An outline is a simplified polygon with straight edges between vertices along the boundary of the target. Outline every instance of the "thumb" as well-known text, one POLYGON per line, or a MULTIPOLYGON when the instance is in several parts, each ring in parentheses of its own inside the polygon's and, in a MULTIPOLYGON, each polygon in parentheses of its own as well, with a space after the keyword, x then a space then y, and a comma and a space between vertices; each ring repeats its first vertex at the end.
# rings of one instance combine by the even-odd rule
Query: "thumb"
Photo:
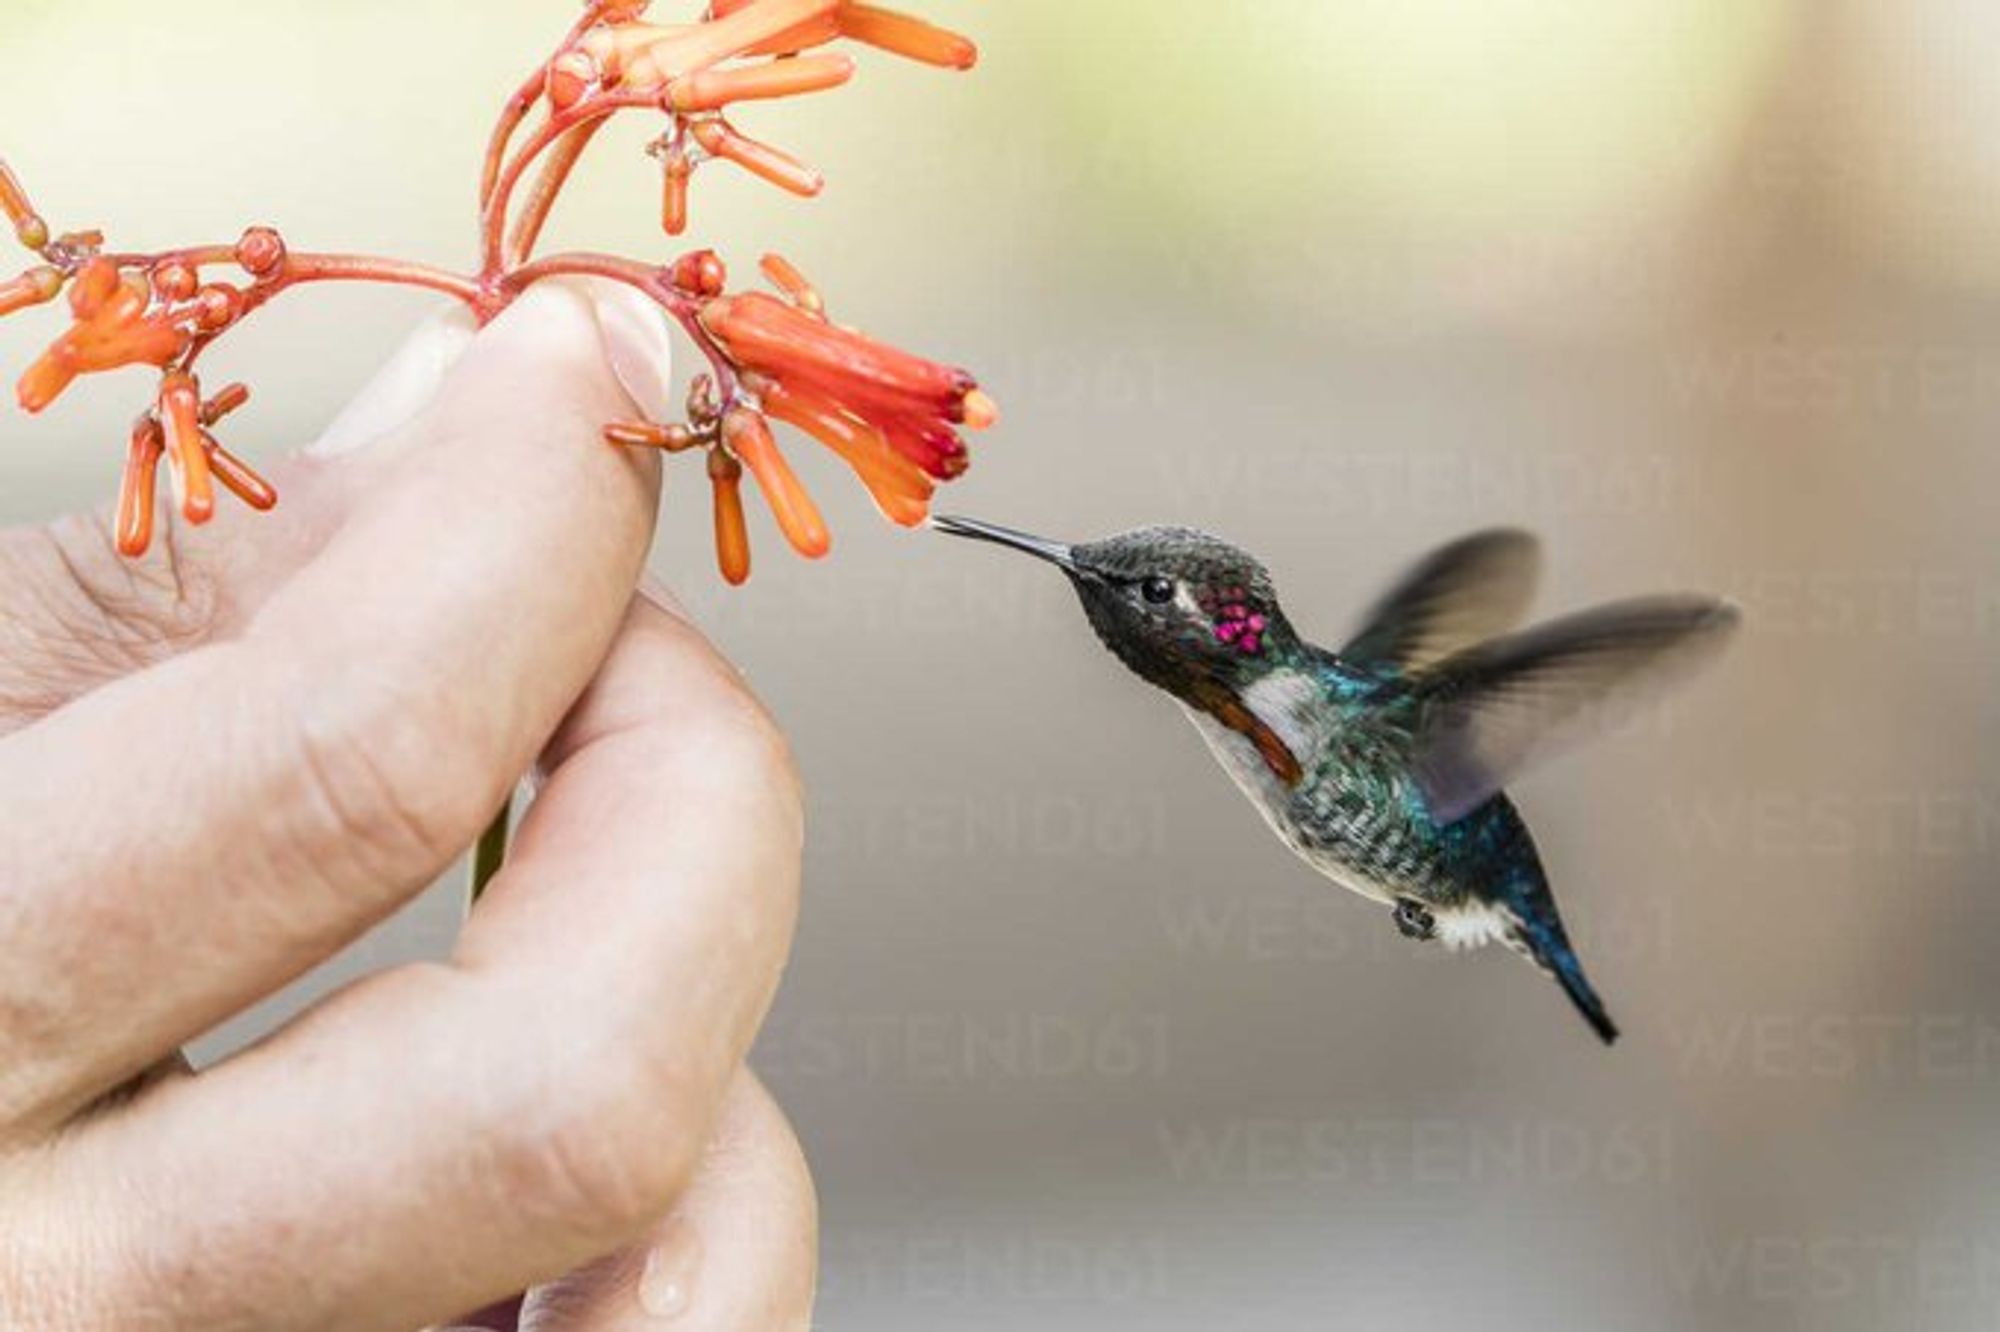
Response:
MULTIPOLYGON (((309 457, 332 458, 353 452, 391 434, 414 418, 436 399, 450 373, 479 336, 473 315, 461 306, 424 321, 401 345, 304 453, 309 457)), ((582 296, 594 317, 602 352, 617 379, 642 414, 653 420, 667 420, 673 413, 670 391, 672 344, 662 311, 630 286, 602 279, 580 279, 556 284, 582 296)))
POLYGON ((181 554, 204 563, 227 604, 223 633, 239 625, 300 568, 317 555, 358 509, 395 487, 406 464, 440 433, 487 428, 503 443, 493 451, 492 466, 505 471, 507 445, 533 447, 521 426, 530 421, 562 420, 579 412, 597 413, 590 429, 624 415, 670 420, 672 344, 664 313, 641 294, 621 284, 595 278, 537 285, 482 331, 468 310, 456 308, 427 319, 415 329, 316 439, 270 473, 283 499, 275 514, 238 516, 189 540, 181 554), (428 413, 437 429, 414 428, 428 413))

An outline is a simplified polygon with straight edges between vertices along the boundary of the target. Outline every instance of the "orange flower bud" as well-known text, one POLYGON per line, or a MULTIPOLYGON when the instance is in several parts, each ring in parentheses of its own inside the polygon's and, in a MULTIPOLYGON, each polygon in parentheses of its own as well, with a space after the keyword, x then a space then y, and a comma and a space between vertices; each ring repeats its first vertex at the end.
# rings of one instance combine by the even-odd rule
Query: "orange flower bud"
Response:
POLYGON ((28 271, 0 285, 0 317, 27 308, 47 303, 61 293, 64 277, 61 271, 54 267, 43 266, 28 271))
POLYGON ((201 421, 204 426, 212 426, 248 403, 252 394, 246 385, 239 383, 230 383, 209 398, 202 406, 201 421))
POLYGON ((559 56, 549 64, 545 78, 545 89, 550 102, 557 111, 568 110, 593 92, 601 81, 602 71, 596 59, 588 51, 574 49, 559 56))
POLYGON ((890 410, 913 414, 927 411, 962 418, 964 397, 977 386, 966 372, 937 364, 816 319, 774 297, 754 292, 711 301, 700 312, 701 325, 744 365, 780 379, 811 378, 832 390, 824 395, 845 403, 861 397, 890 410))
POLYGON ((751 574, 751 557, 746 518, 741 497, 741 467, 735 459, 716 449, 709 454, 708 469, 713 491, 713 517, 719 569, 726 581, 733 585, 742 585, 751 574))
POLYGON ((825 315, 824 301, 820 293, 793 264, 781 256, 774 253, 765 255, 760 262, 760 268, 768 280, 781 291, 798 307, 807 314, 823 319, 825 315))
POLYGON ((142 363, 165 366, 186 349, 191 335, 169 321, 163 313, 148 314, 148 295, 143 280, 125 278, 111 262, 99 258, 86 265, 70 285, 70 304, 77 321, 24 373, 16 389, 21 406, 29 412, 39 412, 61 394, 78 375, 142 363))
POLYGON ((816 195, 824 188, 824 179, 820 173, 782 151, 771 146, 738 134, 719 118, 694 121, 689 129, 700 146, 712 155, 733 162, 770 183, 806 198, 816 195))
POLYGON ((963 401, 963 423, 969 430, 982 431, 990 428, 998 423, 1000 412, 997 404, 989 395, 976 388, 966 395, 963 401))
POLYGON ((140 418, 133 428, 118 498, 116 525, 116 544, 120 553, 132 559, 143 555, 150 545, 153 525, 158 464, 164 451, 162 432, 157 420, 150 413, 140 418))
POLYGON ((268 511, 276 506, 279 497, 274 488, 247 464, 230 453, 205 432, 203 438, 209 463, 216 479, 251 508, 261 512, 268 511))
POLYGON ((70 303, 73 314, 80 320, 91 319, 98 315, 119 289, 122 280, 118 268, 107 260, 99 259, 88 263, 78 274, 70 289, 70 303))
POLYGON ((159 394, 157 412, 165 438, 166 453, 178 501, 185 519, 194 524, 206 523, 214 514, 214 494, 205 434, 200 425, 201 396, 193 378, 178 371, 164 377, 159 394))
POLYGON ((693 164, 684 153, 673 149, 664 158, 664 192, 662 210, 662 226, 667 235, 678 236, 686 230, 689 218, 689 187, 693 164))
POLYGON ((199 306, 197 317, 198 326, 204 333, 215 333, 227 328, 242 314, 243 298, 240 290, 229 283, 213 283, 202 288, 198 294, 199 306))
POLYGON ((686 451, 700 442, 694 432, 684 425, 662 425, 650 422, 617 422, 604 427, 603 434, 607 442, 624 447, 642 447, 655 448, 671 453, 686 451))
POLYGON ((978 60, 978 49, 974 43, 960 35, 900 13, 859 3, 842 3, 838 17, 839 25, 845 36, 903 57, 940 67, 964 70, 972 69, 978 60))
POLYGON ((161 299, 173 302, 183 301, 192 297, 199 285, 197 274, 191 266, 179 260, 168 260, 156 265, 150 274, 152 289, 161 299))
POLYGON ((846 55, 820 55, 770 62, 746 67, 702 71, 671 83, 666 97, 671 110, 681 113, 709 112, 741 101, 775 99, 827 90, 848 82, 856 71, 854 61, 846 55))
POLYGON ((13 225, 19 243, 32 250, 40 250, 49 244, 50 235, 47 225, 35 210, 18 178, 4 160, 0 160, 0 213, 13 225))
POLYGON ((830 537, 820 512, 780 452, 762 415, 746 408, 735 408, 725 414, 721 433, 725 446, 751 470, 782 533, 801 555, 812 560, 823 557, 830 549, 830 537))
POLYGON ((274 275, 283 265, 287 256, 287 247, 279 233, 270 227, 254 227, 245 231, 236 248, 236 258, 241 267, 254 277, 262 279, 274 275))
POLYGON ((648 45, 643 55, 633 58, 625 71, 626 84, 641 88, 657 86, 698 72, 738 55, 833 11, 839 0, 759 0, 709 21, 677 30, 665 29, 669 35, 648 45))
POLYGON ((720 257, 712 250, 705 249, 682 256, 670 269, 670 282, 681 292, 703 297, 713 297, 722 293, 727 281, 727 269, 720 257))

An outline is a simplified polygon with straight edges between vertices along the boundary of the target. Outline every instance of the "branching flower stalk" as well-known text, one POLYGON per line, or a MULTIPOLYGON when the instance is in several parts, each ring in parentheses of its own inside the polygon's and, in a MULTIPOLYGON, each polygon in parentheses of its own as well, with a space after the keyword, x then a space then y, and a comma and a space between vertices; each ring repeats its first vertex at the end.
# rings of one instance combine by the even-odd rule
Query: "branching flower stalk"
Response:
MULTIPOLYGON (((970 374, 903 352, 829 321, 823 297, 786 259, 766 255, 760 268, 777 293, 730 293, 723 260, 705 248, 662 264, 595 252, 535 253, 548 219, 574 169, 606 122, 628 110, 665 118, 649 150, 660 170, 662 229, 677 237, 689 226, 691 180, 702 165, 723 160, 797 196, 818 194, 821 175, 781 150, 743 135, 729 118, 741 105, 831 91, 855 76, 852 57, 821 49, 845 38, 942 69, 971 69, 978 51, 968 39, 905 15, 848 0, 714 0, 691 22, 646 23, 649 0, 592 0, 553 52, 524 79, 499 113, 479 179, 479 267, 468 275, 390 257, 297 251, 272 227, 252 225, 236 242, 149 253, 116 251, 98 229, 54 233, 13 171, 0 160, 0 213, 40 263, 0 285, 0 317, 67 297, 71 323, 18 380, 19 405, 33 414, 49 406, 80 376, 143 363, 159 370, 158 390, 131 430, 114 523, 119 551, 137 558, 153 541, 158 468, 166 463, 178 516, 198 526, 215 516, 218 487, 259 511, 278 504, 275 488, 216 438, 216 426, 250 399, 240 383, 206 391, 199 364, 210 347, 280 295, 319 282, 370 282, 420 287, 461 301, 483 325, 540 280, 588 276, 626 284, 654 302, 683 330, 709 366, 690 386, 684 422, 608 422, 603 435, 614 445, 703 453, 712 485, 717 564, 731 584, 748 579, 752 561, 740 485, 747 470, 788 542, 806 558, 824 557, 831 543, 823 517, 776 445, 772 419, 820 440, 851 467, 886 517, 908 527, 924 522, 936 483, 961 475, 970 461, 960 430, 990 427, 998 411, 970 374)), ((475 894, 505 849, 506 809, 482 843, 475 894)))

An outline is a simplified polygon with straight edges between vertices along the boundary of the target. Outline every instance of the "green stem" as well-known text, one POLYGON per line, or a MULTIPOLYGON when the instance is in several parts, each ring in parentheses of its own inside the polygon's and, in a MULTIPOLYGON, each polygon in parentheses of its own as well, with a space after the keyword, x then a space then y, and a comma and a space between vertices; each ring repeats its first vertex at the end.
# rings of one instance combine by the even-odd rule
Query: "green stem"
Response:
POLYGON ((503 866, 507 850, 513 802, 511 798, 504 803, 493 821, 481 835, 475 851, 470 890, 470 902, 475 905, 503 866))

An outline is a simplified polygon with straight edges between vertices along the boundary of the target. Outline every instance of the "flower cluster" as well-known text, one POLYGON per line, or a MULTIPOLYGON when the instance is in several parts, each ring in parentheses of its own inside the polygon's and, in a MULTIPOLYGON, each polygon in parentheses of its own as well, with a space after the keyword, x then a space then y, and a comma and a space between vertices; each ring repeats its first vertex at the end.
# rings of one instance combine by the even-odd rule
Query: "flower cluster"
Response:
POLYGON ((506 103, 491 139, 480 184, 482 264, 470 275, 369 256, 293 253, 273 229, 253 226, 237 242, 151 254, 110 253, 95 230, 54 235, 7 164, 0 162, 0 213, 41 263, 0 286, 0 317, 67 296, 72 322, 18 381, 20 405, 38 413, 83 375, 142 363, 161 372, 156 397, 132 430, 115 524, 121 551, 141 555, 152 539, 158 466, 168 465, 178 513, 196 525, 213 517, 217 484, 260 511, 277 503, 273 488, 215 439, 211 429, 250 396, 237 384, 204 398, 196 363, 214 342, 276 296, 306 283, 337 280, 410 284, 452 296, 489 321, 536 281, 577 275, 606 278, 638 288, 678 322, 712 365, 690 391, 687 423, 623 422, 606 428, 613 443, 706 452, 714 488, 719 564, 733 583, 748 577, 750 557, 740 480, 747 468, 793 547, 812 558, 830 547, 823 518, 776 446, 769 423, 774 418, 819 439, 849 463, 889 519, 910 526, 925 518, 935 484, 962 474, 969 460, 959 430, 990 426, 998 412, 969 374, 905 353, 829 322, 821 296, 783 259, 766 258, 763 270, 782 294, 725 294, 726 272, 712 251, 698 251, 665 266, 593 253, 533 254, 551 210, 592 138, 612 116, 631 109, 665 114, 666 128, 648 150, 661 162, 668 233, 687 228, 689 184, 699 164, 724 159, 798 195, 818 193, 820 174, 780 150, 742 135, 724 114, 739 104, 825 91, 849 82, 857 68, 849 56, 819 49, 844 38, 941 68, 971 69, 978 51, 967 39, 902 14, 847 0, 713 0, 693 22, 645 22, 648 0, 589 0, 579 21, 506 103))
POLYGON ((961 475, 970 462, 959 428, 983 430, 997 421, 998 409, 967 372, 927 361, 830 322, 821 296, 787 260, 766 256, 761 269, 785 299, 759 292, 725 295, 726 269, 712 252, 699 252, 682 260, 670 276, 678 293, 692 302, 694 325, 718 372, 692 381, 686 426, 626 421, 605 429, 614 443, 657 447, 673 452, 706 447, 714 491, 719 564, 728 581, 740 583, 750 575, 750 553, 739 491, 746 466, 788 542, 807 559, 825 556, 831 543, 820 513, 777 447, 768 422, 772 417, 820 440, 852 468, 887 519, 911 527, 926 519, 936 482, 961 475))
POLYGON ((688 225, 688 187, 695 168, 706 160, 723 159, 780 188, 807 197, 823 188, 821 174, 783 151, 739 133, 723 113, 729 106, 829 90, 848 82, 856 72, 853 60, 844 54, 804 54, 843 37, 928 64, 965 71, 977 63, 977 49, 968 39, 902 14, 844 0, 715 0, 704 23, 662 26, 638 21, 643 5, 623 7, 624 21, 600 23, 585 30, 549 64, 545 95, 558 116, 587 111, 593 101, 624 100, 658 105, 668 112, 671 124, 651 148, 664 172, 663 226, 678 236, 688 225))

